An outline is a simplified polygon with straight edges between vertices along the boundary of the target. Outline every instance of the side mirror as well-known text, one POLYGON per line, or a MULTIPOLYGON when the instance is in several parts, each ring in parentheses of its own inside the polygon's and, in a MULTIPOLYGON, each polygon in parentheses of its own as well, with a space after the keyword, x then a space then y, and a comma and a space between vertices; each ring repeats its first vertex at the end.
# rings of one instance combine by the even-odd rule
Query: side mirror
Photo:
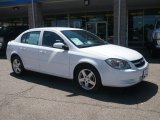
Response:
POLYGON ((54 43, 53 46, 55 48, 64 49, 65 50, 69 50, 68 45, 67 47, 64 43, 58 42, 56 43, 54 43))

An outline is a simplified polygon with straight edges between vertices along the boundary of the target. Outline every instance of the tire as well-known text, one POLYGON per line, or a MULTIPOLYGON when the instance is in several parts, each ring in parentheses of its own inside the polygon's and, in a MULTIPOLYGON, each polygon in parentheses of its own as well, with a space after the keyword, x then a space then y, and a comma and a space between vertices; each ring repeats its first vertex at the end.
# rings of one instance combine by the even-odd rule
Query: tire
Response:
POLYGON ((84 66, 77 68, 76 73, 75 71, 75 75, 74 77, 76 86, 82 90, 90 92, 94 92, 98 91, 101 86, 102 86, 101 84, 101 80, 100 76, 98 72, 95 68, 90 65, 84 65, 84 66))
POLYGON ((13 69, 14 74, 18 75, 22 75, 23 74, 25 70, 23 64, 21 60, 18 56, 14 56, 11 61, 12 67, 12 71, 13 69))

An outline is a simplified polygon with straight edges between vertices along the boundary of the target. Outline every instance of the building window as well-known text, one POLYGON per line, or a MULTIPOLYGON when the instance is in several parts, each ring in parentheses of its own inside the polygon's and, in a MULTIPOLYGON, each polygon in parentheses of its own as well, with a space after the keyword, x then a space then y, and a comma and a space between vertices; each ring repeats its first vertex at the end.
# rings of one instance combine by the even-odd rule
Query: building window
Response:
POLYGON ((131 47, 145 47, 145 45, 149 40, 151 37, 152 32, 154 28, 156 21, 156 20, 160 18, 160 9, 145 9, 143 10, 129 10, 128 21, 128 46, 131 47))
POLYGON ((109 39, 113 39, 113 12, 109 12, 111 11, 107 12, 91 13, 85 13, 65 15, 46 16, 45 15, 44 20, 45 26, 49 26, 64 27, 69 27, 85 29, 97 35, 103 39, 105 40, 109 39))
POLYGON ((147 9, 145 10, 144 11, 144 36, 145 42, 148 42, 151 37, 152 33, 153 30, 157 28, 154 28, 157 20, 160 18, 160 9, 147 9))
POLYGON ((144 43, 144 39, 143 36, 144 38, 143 34, 144 36, 143 21, 143 10, 131 10, 130 12, 129 10, 128 23, 128 40, 129 38, 128 45, 130 47, 135 47, 133 46, 139 47, 143 47, 144 43))
POLYGON ((86 16, 84 15, 71 14, 70 17, 70 27, 77 28, 87 29, 85 28, 86 16))
POLYGON ((56 18, 56 26, 59 27, 68 27, 68 21, 69 23, 68 19, 68 16, 66 15, 57 15, 56 18))

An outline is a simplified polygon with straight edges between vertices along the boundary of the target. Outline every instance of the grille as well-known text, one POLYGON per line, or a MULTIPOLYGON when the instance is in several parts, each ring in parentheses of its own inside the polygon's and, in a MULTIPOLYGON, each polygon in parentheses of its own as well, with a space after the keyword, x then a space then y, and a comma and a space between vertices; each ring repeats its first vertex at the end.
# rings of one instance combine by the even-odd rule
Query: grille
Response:
POLYGON ((142 58, 137 60, 131 61, 136 67, 142 67, 145 63, 144 58, 142 58))

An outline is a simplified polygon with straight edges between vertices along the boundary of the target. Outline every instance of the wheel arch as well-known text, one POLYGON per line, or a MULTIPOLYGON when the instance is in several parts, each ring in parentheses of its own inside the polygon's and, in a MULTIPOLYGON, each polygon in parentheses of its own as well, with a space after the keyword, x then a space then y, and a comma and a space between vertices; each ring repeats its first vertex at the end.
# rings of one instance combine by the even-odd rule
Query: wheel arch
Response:
POLYGON ((90 90, 88 91, 95 92, 102 86, 103 86, 102 83, 101 76, 99 71, 95 65, 91 63, 87 62, 82 62, 78 64, 77 64, 75 68, 74 67, 73 78, 75 79, 73 79, 76 86, 81 89, 84 90, 86 89, 82 87, 78 81, 78 75, 82 68, 83 69, 87 69, 87 68, 93 72, 96 77, 96 85, 90 90))
POLYGON ((20 58, 21 59, 19 55, 18 54, 14 52, 15 53, 12 53, 10 57, 10 61, 12 61, 15 56, 20 58))
POLYGON ((74 78, 76 73, 78 69, 82 68, 84 66, 90 66, 93 67, 98 73, 100 77, 100 74, 97 67, 98 66, 96 62, 94 61, 80 61, 75 67, 73 71, 73 78, 74 78))

